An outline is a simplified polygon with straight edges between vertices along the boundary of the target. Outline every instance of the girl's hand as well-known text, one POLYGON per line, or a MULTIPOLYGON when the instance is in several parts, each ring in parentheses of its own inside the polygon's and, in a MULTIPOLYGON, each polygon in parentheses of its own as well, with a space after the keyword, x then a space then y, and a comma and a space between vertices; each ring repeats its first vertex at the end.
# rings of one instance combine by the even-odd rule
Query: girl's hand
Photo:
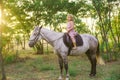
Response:
POLYGON ((70 31, 70 30, 71 29, 67 30, 67 33, 71 32, 70 31))

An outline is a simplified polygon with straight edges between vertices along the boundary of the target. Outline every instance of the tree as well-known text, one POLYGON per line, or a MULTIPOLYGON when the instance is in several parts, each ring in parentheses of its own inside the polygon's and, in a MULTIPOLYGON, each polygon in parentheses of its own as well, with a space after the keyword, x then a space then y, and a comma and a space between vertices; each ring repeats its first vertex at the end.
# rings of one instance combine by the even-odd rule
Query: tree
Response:
MULTIPOLYGON (((118 9, 116 10, 113 8, 117 7, 119 8, 118 4, 115 3, 119 0, 89 0, 91 1, 85 0, 76 0, 78 1, 72 0, 74 1, 66 0, 6 0, 2 1, 4 2, 5 10, 3 11, 7 11, 7 15, 5 16, 5 20, 7 20, 7 29, 12 29, 13 33, 11 33, 14 37, 16 34, 21 35, 19 39, 20 39, 21 43, 26 43, 25 39, 28 39, 30 35, 30 31, 37 25, 41 25, 46 26, 46 25, 50 26, 50 29, 61 32, 64 27, 66 26, 61 24, 66 23, 66 16, 68 13, 73 14, 75 18, 75 22, 76 30, 80 33, 91 33, 91 32, 86 24, 82 22, 81 18, 86 18, 86 19, 90 17, 96 21, 96 25, 91 27, 95 27, 96 32, 92 32, 92 34, 96 35, 99 38, 102 45, 100 46, 103 46, 103 50, 101 49, 103 52, 110 53, 108 54, 109 60, 112 56, 112 46, 114 46, 118 45, 119 41, 119 26, 118 24, 116 28, 115 22, 113 22, 113 19, 117 20, 117 24, 119 23, 118 16, 117 18, 113 18, 115 17, 110 15, 110 14, 114 14, 114 12, 113 10, 117 11, 118 9), (10 25, 10 24, 14 24, 15 25, 10 25), (23 37, 24 35, 24 39, 23 37)), ((36 45, 37 53, 41 53, 40 51, 44 52, 42 51, 43 47, 40 42, 36 45)), ((8 37, 11 38, 11 36, 8 37)), ((116 50, 117 49, 113 50, 116 51, 116 50)), ((8 32, 10 33, 9 30, 8 32)), ((7 34, 6 32, 5 34, 7 34)))
MULTIPOLYGON (((19 0, 21 1, 15 0, 7 0, 9 1, 4 1, 5 7, 6 9, 9 13, 10 14, 6 16, 6 20, 8 20, 8 24, 11 23, 17 23, 14 25, 12 25, 12 29, 14 29, 15 33, 14 31, 13 35, 17 34, 21 34, 24 35, 24 38, 29 38, 29 34, 33 27, 37 25, 42 25, 40 24, 47 26, 45 25, 50 25, 50 28, 56 31, 62 31, 62 28, 65 28, 65 26, 61 26, 61 23, 66 23, 66 15, 69 13, 74 15, 75 16, 76 30, 79 32, 83 33, 85 31, 89 31, 87 26, 79 19, 84 16, 88 16, 89 15, 88 13, 91 7, 91 5, 90 5, 86 2, 87 0, 70 1, 68 0, 19 0), (8 19, 9 16, 9 21, 8 19)), ((39 49, 43 50, 42 47, 38 46, 35 48, 39 49)), ((25 44, 25 39, 23 43, 25 44)), ((22 39, 21 37, 20 39, 22 39)), ((41 50, 37 50, 39 51, 41 50)))
POLYGON ((0 4, 1 6, 0 7, 1 11, 1 15, 2 15, 0 20, 1 21, 0 24, 1 22, 0 27, 0 63, 2 75, 2 80, 6 80, 6 76, 4 68, 4 62, 2 52, 2 29, 1 31, 2 27, 2 22, 3 24, 2 19, 3 19, 2 16, 3 17, 2 13, 3 11, 3 7, 2 3, 3 5, 2 0, 0 0, 0 4))
POLYGON ((112 25, 112 20, 113 16, 110 15, 115 13, 112 11, 116 8, 115 4, 118 3, 118 0, 106 0, 108 1, 104 0, 92 0, 92 3, 94 7, 99 18, 99 22, 98 23, 100 30, 102 38, 102 43, 104 44, 105 42, 106 47, 105 45, 106 50, 109 60, 113 60, 114 59, 113 56, 116 56, 112 54, 116 51, 117 46, 118 42, 117 44, 116 34, 114 34, 114 29, 112 25))

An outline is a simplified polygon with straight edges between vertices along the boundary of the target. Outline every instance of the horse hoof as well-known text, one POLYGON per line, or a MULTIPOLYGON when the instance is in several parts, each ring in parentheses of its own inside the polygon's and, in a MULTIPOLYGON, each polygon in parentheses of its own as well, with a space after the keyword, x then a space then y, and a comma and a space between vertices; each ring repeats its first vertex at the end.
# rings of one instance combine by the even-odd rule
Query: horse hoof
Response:
POLYGON ((69 78, 66 78, 66 80, 69 80, 69 78))
POLYGON ((62 80, 62 79, 61 75, 58 79, 58 80, 62 80))
POLYGON ((95 77, 95 74, 89 74, 90 77, 95 77))
POLYGON ((59 77, 58 80, 62 80, 62 78, 60 79, 59 77))

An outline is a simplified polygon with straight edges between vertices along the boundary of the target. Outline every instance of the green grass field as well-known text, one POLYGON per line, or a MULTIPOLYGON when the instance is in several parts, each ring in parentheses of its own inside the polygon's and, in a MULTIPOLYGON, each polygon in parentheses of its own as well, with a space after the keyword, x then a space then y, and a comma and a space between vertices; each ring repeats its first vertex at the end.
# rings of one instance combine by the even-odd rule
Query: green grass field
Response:
MULTIPOLYGON (((29 53, 31 54, 26 53, 28 54, 19 54, 20 59, 18 61, 11 63, 5 65, 5 67, 7 75, 8 80, 57 80, 58 77, 60 73, 59 72, 59 68, 58 64, 57 57, 56 55, 52 53, 53 54, 43 55, 36 55, 29 53)), ((106 65, 105 66, 97 65, 97 73, 96 77, 92 78, 91 79, 88 75, 90 72, 90 63, 87 58, 86 55, 80 55, 82 56, 74 57, 76 56, 72 57, 70 55, 69 60, 69 66, 70 80, 120 80, 120 60, 113 62, 106 63, 106 65)))

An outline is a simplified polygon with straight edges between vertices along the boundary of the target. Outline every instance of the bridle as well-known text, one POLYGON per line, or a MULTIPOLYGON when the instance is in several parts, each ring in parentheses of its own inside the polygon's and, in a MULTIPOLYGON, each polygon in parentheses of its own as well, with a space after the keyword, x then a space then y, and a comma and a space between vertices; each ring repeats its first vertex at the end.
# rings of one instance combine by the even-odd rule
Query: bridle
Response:
POLYGON ((36 41, 37 40, 39 35, 40 35, 40 32, 42 27, 42 25, 39 29, 37 34, 35 38, 29 41, 36 41))

